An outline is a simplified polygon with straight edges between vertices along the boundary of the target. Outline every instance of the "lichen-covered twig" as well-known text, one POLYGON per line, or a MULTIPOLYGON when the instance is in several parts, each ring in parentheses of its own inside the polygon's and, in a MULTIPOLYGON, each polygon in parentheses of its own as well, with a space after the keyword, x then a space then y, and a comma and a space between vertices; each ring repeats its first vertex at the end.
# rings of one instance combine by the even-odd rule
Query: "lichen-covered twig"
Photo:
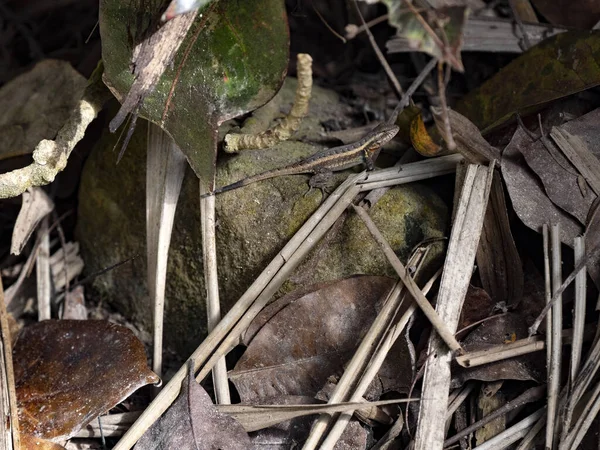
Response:
POLYGON ((91 77, 82 99, 65 124, 58 133, 55 140, 41 140, 33 152, 33 163, 28 166, 0 175, 0 198, 6 198, 17 197, 30 187, 47 185, 53 181, 58 173, 65 168, 70 154, 77 143, 83 138, 85 131, 90 123, 95 118, 105 102, 112 96, 101 80, 102 66, 99 66, 91 77))
POLYGON ((294 103, 290 112, 280 123, 269 129, 261 133, 255 134, 228 134, 225 138, 225 151, 231 153, 235 153, 242 150, 249 149, 253 149, 270 148, 280 142, 288 139, 298 130, 302 120, 307 113, 312 89, 312 59, 310 55, 306 54, 298 54, 297 59, 297 74, 298 84, 295 96, 294 103))

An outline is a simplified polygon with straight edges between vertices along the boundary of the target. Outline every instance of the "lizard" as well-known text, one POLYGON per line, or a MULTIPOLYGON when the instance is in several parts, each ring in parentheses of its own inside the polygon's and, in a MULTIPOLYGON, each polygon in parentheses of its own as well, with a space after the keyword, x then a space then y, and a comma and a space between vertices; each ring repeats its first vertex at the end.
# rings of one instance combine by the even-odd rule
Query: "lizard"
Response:
MULTIPOLYGON (((360 139, 352 143, 319 151, 308 157, 283 167, 277 168, 253 175, 200 196, 202 198, 239 188, 264 180, 281 176, 309 173, 317 175, 323 175, 331 172, 344 170, 362 164, 370 171, 374 169, 374 162, 377 157, 382 146, 393 138, 400 128, 389 120, 380 124, 360 139)), ((312 189, 313 184, 309 183, 312 189)))

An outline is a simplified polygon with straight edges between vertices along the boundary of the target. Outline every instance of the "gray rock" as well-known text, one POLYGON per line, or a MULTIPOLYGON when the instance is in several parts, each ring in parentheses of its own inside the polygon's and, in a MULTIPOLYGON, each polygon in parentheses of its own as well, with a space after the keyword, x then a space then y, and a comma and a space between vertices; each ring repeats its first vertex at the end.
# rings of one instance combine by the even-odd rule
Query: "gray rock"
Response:
MULTIPOLYGON (((109 302, 146 329, 151 330, 152 309, 146 289, 145 234, 145 126, 141 120, 122 161, 116 166, 115 136, 105 133, 88 159, 82 177, 77 234, 88 273, 93 272, 136 255, 137 259, 97 278, 93 287, 109 302)), ((226 309, 232 306, 257 276, 321 203, 323 194, 316 190, 306 195, 308 176, 298 175, 267 180, 217 196, 217 242, 221 301, 226 309)), ((165 344, 186 358, 206 334, 205 300, 197 180, 190 169, 186 174, 176 214, 167 277, 165 321, 165 344)), ((381 251, 359 219, 350 214, 336 225, 283 286, 280 295, 298 287, 357 274, 395 275, 381 251)), ((447 228, 448 214, 446 206, 429 187, 415 183, 390 190, 372 209, 371 215, 399 256, 405 261, 413 247, 423 239, 442 236, 447 228)), ((255 173, 285 164, 313 153, 317 149, 312 145, 291 140, 269 150, 249 151, 220 161, 217 172, 217 187, 255 173)), ((333 94, 316 88, 311 103, 310 127, 318 126, 320 120, 331 119, 330 111, 338 107, 345 111, 344 105, 332 105, 333 94)), ((320 131, 313 130, 299 130, 303 136, 316 136, 320 131)), ((350 123, 350 119, 342 114, 341 123, 350 123)), ((340 181, 346 175, 340 174, 336 179, 340 181)), ((434 253, 440 254, 441 244, 434 253)))

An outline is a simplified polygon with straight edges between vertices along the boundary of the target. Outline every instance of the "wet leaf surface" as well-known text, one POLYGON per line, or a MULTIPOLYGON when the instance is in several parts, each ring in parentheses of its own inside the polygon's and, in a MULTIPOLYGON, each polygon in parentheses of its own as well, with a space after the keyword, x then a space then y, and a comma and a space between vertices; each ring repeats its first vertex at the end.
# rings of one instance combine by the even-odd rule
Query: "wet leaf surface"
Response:
POLYGON ((161 418, 151 426, 140 439, 135 447, 136 450, 148 450, 152 449, 161 450, 175 449, 182 450, 212 450, 216 449, 227 450, 245 450, 251 447, 250 440, 242 425, 228 415, 218 412, 207 393, 195 380, 193 373, 189 374, 184 382, 179 397, 161 418))
POLYGON ((25 328, 18 340, 13 353, 20 428, 22 433, 38 438, 54 439, 71 436, 97 416, 107 411, 144 385, 158 382, 158 377, 149 370, 143 345, 128 328, 104 321, 49 320, 25 328))
MULTIPOLYGON (((212 3, 197 17, 173 62, 160 79, 154 92, 145 98, 141 115, 166 129, 186 156, 195 173, 199 176, 212 181, 216 156, 217 127, 224 121, 251 111, 269 100, 280 87, 287 69, 289 36, 284 2, 277 0, 259 0, 250 3, 231 0, 221 0, 212 3)), ((145 3, 147 9, 140 9, 138 1, 109 0, 101 3, 100 14, 105 80, 117 98, 123 99, 129 91, 134 81, 130 66, 133 49, 131 39, 142 34, 159 13, 156 2, 145 3)), ((178 18, 167 23, 177 22, 178 18)))
POLYGON ((526 113, 533 107, 585 90, 600 84, 600 31, 569 31, 552 37, 535 46, 506 66, 480 87, 463 98, 456 107, 457 111, 464 115, 485 133, 489 129, 499 126, 514 118, 515 112, 526 113))
MULTIPOLYGON (((358 276, 349 279, 323 284, 304 290, 301 296, 294 292, 275 302, 256 318, 255 322, 263 324, 257 332, 252 332, 247 342, 248 348, 230 375, 231 381, 235 384, 243 403, 254 403, 266 398, 282 395, 295 395, 314 396, 324 385, 329 377, 341 373, 344 365, 351 357, 362 336, 367 332, 378 310, 378 304, 395 283, 387 277, 358 276)), ((403 340, 399 340, 400 350, 392 352, 396 356, 388 359, 393 369, 382 368, 386 386, 393 390, 409 386, 411 378, 410 359, 403 340)))
MULTIPOLYGON (((545 358, 543 351, 529 354, 469 369, 460 367, 453 373, 452 386, 457 388, 469 380, 478 380, 487 382, 504 380, 537 381, 541 380, 544 374, 545 358)), ((480 325, 461 342, 467 352, 484 350, 493 346, 502 344, 514 339, 522 339, 528 336, 527 325, 522 314, 508 313, 484 322, 480 325)))

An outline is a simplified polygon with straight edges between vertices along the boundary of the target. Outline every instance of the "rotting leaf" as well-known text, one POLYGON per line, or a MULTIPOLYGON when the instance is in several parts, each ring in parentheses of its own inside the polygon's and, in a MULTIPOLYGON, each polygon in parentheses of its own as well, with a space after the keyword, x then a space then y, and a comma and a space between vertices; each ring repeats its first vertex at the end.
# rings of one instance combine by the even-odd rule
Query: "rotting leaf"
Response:
POLYGON ((600 84, 600 61, 596 59, 600 51, 600 31, 569 31, 549 38, 535 46, 503 68, 493 77, 480 87, 463 98, 456 106, 456 110, 467 117, 484 133, 509 121, 518 112, 525 114, 541 104, 585 90, 600 84))
MULTIPOLYGON (((172 66, 165 71, 152 94, 146 96, 139 114, 164 128, 170 134, 186 156, 195 173, 212 183, 216 158, 217 127, 224 121, 248 112, 267 102, 281 86, 287 68, 289 36, 284 2, 280 0, 257 0, 253 2, 242 2, 234 0, 220 0, 212 3, 199 15, 174 59, 172 66)), ((140 34, 143 30, 134 27, 139 23, 148 23, 159 14, 155 2, 145 2, 146 9, 141 9, 137 1, 106 0, 101 2, 100 22, 105 70, 105 81, 117 98, 123 100, 134 83, 130 68, 132 49, 131 44, 127 45, 131 37, 140 34)), ((167 27, 185 16, 168 21, 167 27)))
POLYGON ((49 320, 25 328, 18 339, 13 354, 20 427, 23 434, 55 441, 72 436, 93 419, 107 411, 144 385, 158 382, 159 378, 149 370, 143 345, 128 328, 105 321, 49 320))
POLYGON ((251 447, 250 439, 240 423, 228 415, 220 413, 215 407, 206 391, 196 382, 193 372, 193 367, 190 363, 188 375, 184 382, 179 396, 166 413, 145 432, 136 445, 135 450, 168 450, 172 449, 185 450, 212 450, 216 449, 227 450, 245 450, 251 447))
POLYGON ((398 0, 383 0, 389 11, 389 23, 398 29, 400 35, 406 38, 411 48, 427 53, 438 59, 451 65, 455 70, 464 71, 460 54, 463 43, 463 32, 469 10, 464 6, 450 6, 417 11, 411 4, 398 0), (417 13, 421 15, 421 19, 417 18, 417 13), (412 6, 414 11, 409 10, 412 6))
POLYGON ((519 127, 513 136, 512 140, 504 150, 502 160, 502 174, 505 182, 514 208, 518 216, 525 225, 537 232, 541 232, 542 225, 546 223, 560 223, 560 233, 561 241, 569 246, 573 245, 573 239, 583 232, 583 228, 576 220, 552 203, 545 193, 539 180, 526 164, 519 149, 531 144, 533 140, 519 127))
MULTIPOLYGON (((296 298, 290 302, 284 297, 273 304, 265 314, 269 319, 265 320, 262 313, 254 320, 264 324, 259 331, 250 333, 251 340, 246 351, 230 375, 244 403, 259 403, 260 399, 282 395, 315 395, 331 375, 339 374, 359 343, 359 337, 366 333, 377 313, 378 303, 393 286, 395 281, 386 277, 358 276, 318 286, 317 290, 306 289, 299 299, 293 291, 290 295, 296 298), (279 301, 286 306, 282 308, 278 306, 279 301)), ((393 362, 398 379, 393 384, 397 386, 411 386, 411 366, 404 340, 397 340, 403 348, 404 357, 399 352, 393 362)))
MULTIPOLYGON (((543 369, 545 365, 544 356, 539 352, 467 369, 459 367, 453 372, 452 387, 459 387, 469 380, 477 380, 490 382, 504 380, 537 381, 541 379, 543 374, 543 369)), ((515 333, 517 339, 522 339, 528 336, 528 330, 523 316, 516 313, 507 313, 485 321, 469 334, 463 342, 465 349, 469 352, 484 350, 493 346, 502 344, 515 333)))

